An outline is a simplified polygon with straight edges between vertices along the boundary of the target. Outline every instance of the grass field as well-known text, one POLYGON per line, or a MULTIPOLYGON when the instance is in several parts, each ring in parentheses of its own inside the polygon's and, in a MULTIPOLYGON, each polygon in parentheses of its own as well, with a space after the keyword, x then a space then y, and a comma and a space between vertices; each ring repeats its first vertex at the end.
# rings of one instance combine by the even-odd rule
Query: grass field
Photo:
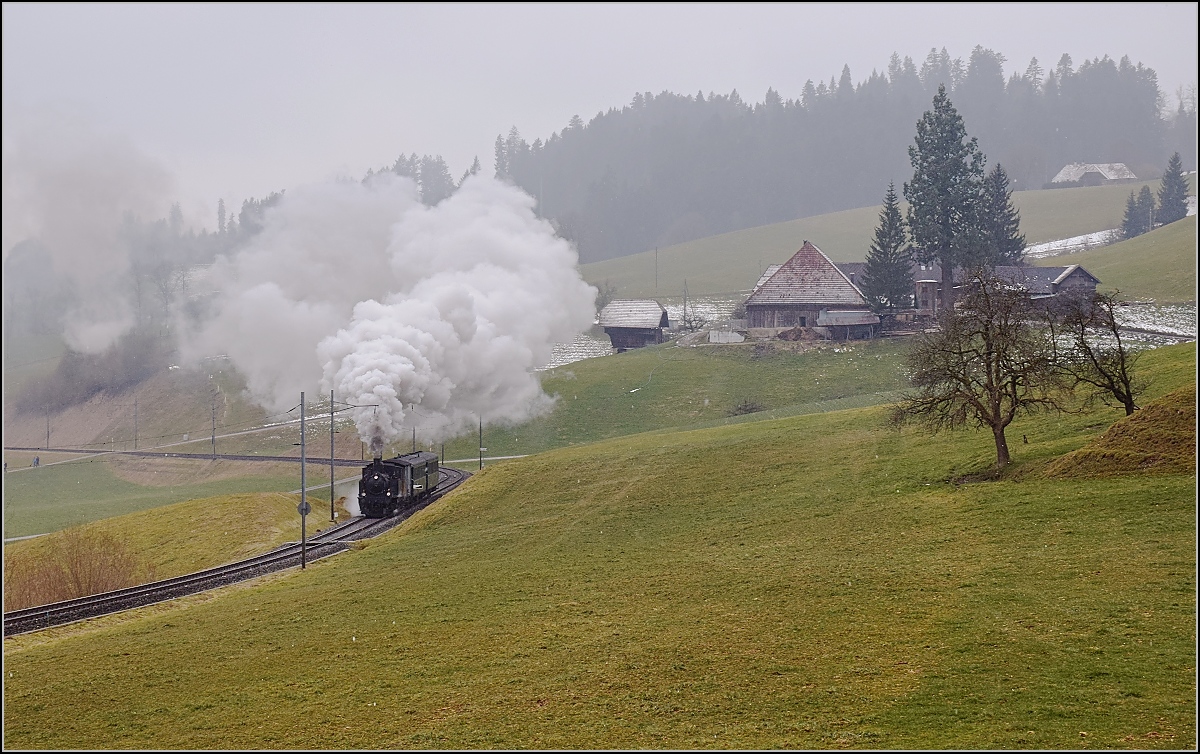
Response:
MULTIPOLYGON (((906 342, 898 338, 839 345, 830 343, 804 352, 789 351, 787 344, 756 344, 680 346, 674 343, 573 363, 543 373, 543 390, 558 399, 551 415, 514 428, 485 426, 484 444, 491 456, 526 454, 562 446, 659 429, 722 424, 752 418, 730 416, 740 404, 753 403, 760 410, 776 416, 875 404, 887 399, 905 384, 900 365, 906 342)), ((448 459, 475 456, 477 437, 470 436, 445 445, 448 459)))
MULTIPOLYGON (((237 476, 216 481, 191 481, 165 486, 129 482, 114 475, 109 459, 92 458, 88 460, 15 470, 4 476, 4 531, 6 539, 54 531, 74 525, 199 498, 240 493, 285 491, 298 488, 299 471, 282 470, 274 464, 266 474, 249 470, 237 476)), ((197 461, 201 466, 210 462, 197 461)), ((43 455, 43 463, 50 457, 43 455)))
POLYGON ((1157 301, 1161 303, 1194 302, 1197 296, 1197 217, 1191 216, 1177 222, 1158 228, 1151 232, 1099 249, 1036 260, 1036 264, 1046 266, 1081 265, 1102 280, 1101 291, 1119 289, 1123 298, 1157 301))
MULTIPOLYGON (((952 481, 985 469, 994 457, 990 434, 972 431, 927 435, 884 428, 881 406, 679 432, 642 434, 558 450, 487 468, 450 496, 366 547, 281 578, 5 641, 5 746, 9 748, 1148 748, 1187 749, 1196 747, 1195 478, 1194 472, 1058 479, 1046 474, 1054 460, 1098 438, 1123 415, 1113 410, 1022 418, 1010 430, 1016 463, 1001 481, 961 484, 952 481)), ((1195 344, 1149 351, 1141 362, 1159 398, 1195 382, 1195 344)))
MULTIPOLYGON (((879 205, 747 229, 582 266, 585 279, 592 284, 612 283, 621 297, 681 297, 686 280, 690 295, 716 295, 750 290, 767 265, 786 261, 808 239, 836 262, 864 261, 880 212, 879 205)), ((1157 192, 1158 181, 1146 183, 1017 192, 1012 196, 1021 216, 1021 228, 1030 245, 1120 227, 1129 191, 1147 185, 1157 192)), ((1188 176, 1191 194, 1196 192, 1195 176, 1188 176)))

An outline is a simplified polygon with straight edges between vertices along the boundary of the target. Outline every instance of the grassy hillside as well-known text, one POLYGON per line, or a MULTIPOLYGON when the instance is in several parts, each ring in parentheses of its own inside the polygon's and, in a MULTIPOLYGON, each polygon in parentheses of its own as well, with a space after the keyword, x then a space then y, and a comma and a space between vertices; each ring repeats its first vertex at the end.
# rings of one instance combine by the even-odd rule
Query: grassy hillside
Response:
MULTIPOLYGON (((757 417, 797 414, 878 403, 902 385, 898 356, 904 344, 895 340, 826 347, 799 353, 782 344, 677 347, 672 344, 576 363, 543 373, 544 389, 559 398, 552 414, 516 428, 485 427, 485 444, 489 456, 526 454, 560 446, 662 428, 718 424, 754 418, 729 416, 739 404, 762 411, 757 417)), ((4 454, 14 472, 5 476, 4 524, 6 538, 43 533, 73 525, 186 500, 240 492, 281 492, 299 488, 299 466, 200 460, 150 460, 105 456, 80 457, 71 463, 58 462, 70 457, 41 454, 42 467, 28 468, 35 452, 4 454)), ((298 427, 293 425, 219 440, 220 453, 297 454, 298 427)), ((478 438, 472 433, 446 445, 447 458, 475 458, 478 438)), ((312 454, 328 455, 328 424, 316 419, 309 425, 312 454)), ((362 451, 357 434, 347 431, 336 434, 338 457, 358 457, 362 451)), ((194 395, 176 397, 151 391, 143 394, 141 405, 189 406, 194 395)), ((189 444, 170 447, 173 452, 209 452, 207 437, 189 444)), ((310 481, 326 481, 327 468, 309 469, 310 481)), ((93 408, 80 407, 75 423, 85 424, 93 408)), ((353 475, 353 469, 339 469, 338 479, 353 475)), ((403 441, 388 452, 409 450, 403 441)), ((313 497, 328 499, 326 491, 315 491, 313 497)))
MULTIPOLYGON (((137 579, 125 583, 130 584, 175 577, 257 555, 301 538, 301 521, 295 510, 300 496, 276 493, 249 493, 192 500, 98 521, 63 532, 80 535, 84 541, 108 543, 108 551, 123 551, 139 565, 137 579)), ((55 595, 46 584, 40 582, 45 572, 39 565, 53 565, 62 569, 71 557, 61 534, 8 543, 4 549, 6 611, 66 598, 77 595, 69 591, 55 595)), ((307 521, 307 533, 313 535, 331 525, 328 514, 319 508, 307 521)), ((339 505, 340 519, 348 515, 339 505)))
POLYGON ((1196 301, 1197 216, 1191 216, 1137 237, 1098 249, 1036 260, 1036 265, 1051 266, 1079 264, 1102 280, 1101 291, 1119 289, 1124 298, 1154 301, 1161 303, 1196 301))
MULTIPOLYGON (((621 297, 656 297, 681 296, 685 279, 691 295, 712 295, 749 290, 767 265, 785 261, 808 239, 835 261, 863 261, 878 221, 880 206, 875 206, 828 214, 734 232, 658 249, 656 286, 655 250, 582 266, 585 279, 596 285, 608 281, 617 287, 621 297)), ((1135 184, 1017 192, 1012 196, 1022 218, 1022 230, 1031 244, 1120 227, 1129 191, 1147 185, 1157 192, 1158 181, 1135 184)), ((1191 191, 1195 192, 1195 176, 1189 176, 1191 191)))
MULTIPOLYGON (((267 583, 5 641, 5 747, 18 748, 1190 748, 1195 747, 1195 474, 1056 480, 1040 473, 1053 459, 1084 446, 1117 420, 1116 411, 1026 418, 1012 428, 1017 466, 1005 481, 959 485, 948 482, 991 463, 991 437, 971 430, 934 436, 884 429, 882 408, 867 408, 675 433, 653 433, 555 451, 487 469, 451 496, 364 548, 267 583)), ((1143 362, 1161 396, 1194 380, 1195 345, 1149 352, 1143 362)))
MULTIPOLYGON (((904 385, 900 365, 906 342, 894 339, 850 344, 825 344, 800 351, 785 343, 681 346, 674 343, 573 363, 543 373, 543 390, 558 398, 553 413, 515 428, 485 427, 485 443, 489 455, 523 454, 573 444, 671 427, 706 426, 744 420, 755 415, 735 417, 738 407, 780 416, 875 404, 886 399, 904 385)), ((475 435, 446 444, 447 458, 468 458, 477 454, 475 435)))

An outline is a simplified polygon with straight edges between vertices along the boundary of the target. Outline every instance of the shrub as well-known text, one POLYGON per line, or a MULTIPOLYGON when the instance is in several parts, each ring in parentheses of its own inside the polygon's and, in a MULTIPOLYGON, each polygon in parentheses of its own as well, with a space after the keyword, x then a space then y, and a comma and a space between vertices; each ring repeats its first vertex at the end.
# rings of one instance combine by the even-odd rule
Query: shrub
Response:
POLYGON ((5 611, 46 604, 134 586, 153 579, 153 566, 144 563, 122 542, 112 535, 85 528, 75 528, 50 536, 43 547, 5 555, 4 574, 5 611))

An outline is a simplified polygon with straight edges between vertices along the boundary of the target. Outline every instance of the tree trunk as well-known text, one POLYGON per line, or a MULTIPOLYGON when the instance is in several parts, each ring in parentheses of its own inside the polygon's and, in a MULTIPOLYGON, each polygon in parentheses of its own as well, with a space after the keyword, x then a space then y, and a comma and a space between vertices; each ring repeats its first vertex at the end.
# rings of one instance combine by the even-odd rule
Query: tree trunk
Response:
POLYGON ((1001 469, 1011 461, 1003 427, 994 427, 993 431, 995 442, 997 455, 996 468, 1001 469))

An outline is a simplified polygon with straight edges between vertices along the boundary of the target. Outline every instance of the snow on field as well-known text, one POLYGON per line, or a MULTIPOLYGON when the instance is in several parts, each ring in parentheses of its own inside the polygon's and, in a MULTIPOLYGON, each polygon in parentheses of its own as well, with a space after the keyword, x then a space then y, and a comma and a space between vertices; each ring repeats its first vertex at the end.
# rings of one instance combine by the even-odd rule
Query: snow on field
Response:
POLYGON ((1026 249, 1025 255, 1027 259, 1031 259, 1062 255, 1096 248, 1109 245, 1121 239, 1119 229, 1111 229, 1053 241, 1030 245, 1026 249))

